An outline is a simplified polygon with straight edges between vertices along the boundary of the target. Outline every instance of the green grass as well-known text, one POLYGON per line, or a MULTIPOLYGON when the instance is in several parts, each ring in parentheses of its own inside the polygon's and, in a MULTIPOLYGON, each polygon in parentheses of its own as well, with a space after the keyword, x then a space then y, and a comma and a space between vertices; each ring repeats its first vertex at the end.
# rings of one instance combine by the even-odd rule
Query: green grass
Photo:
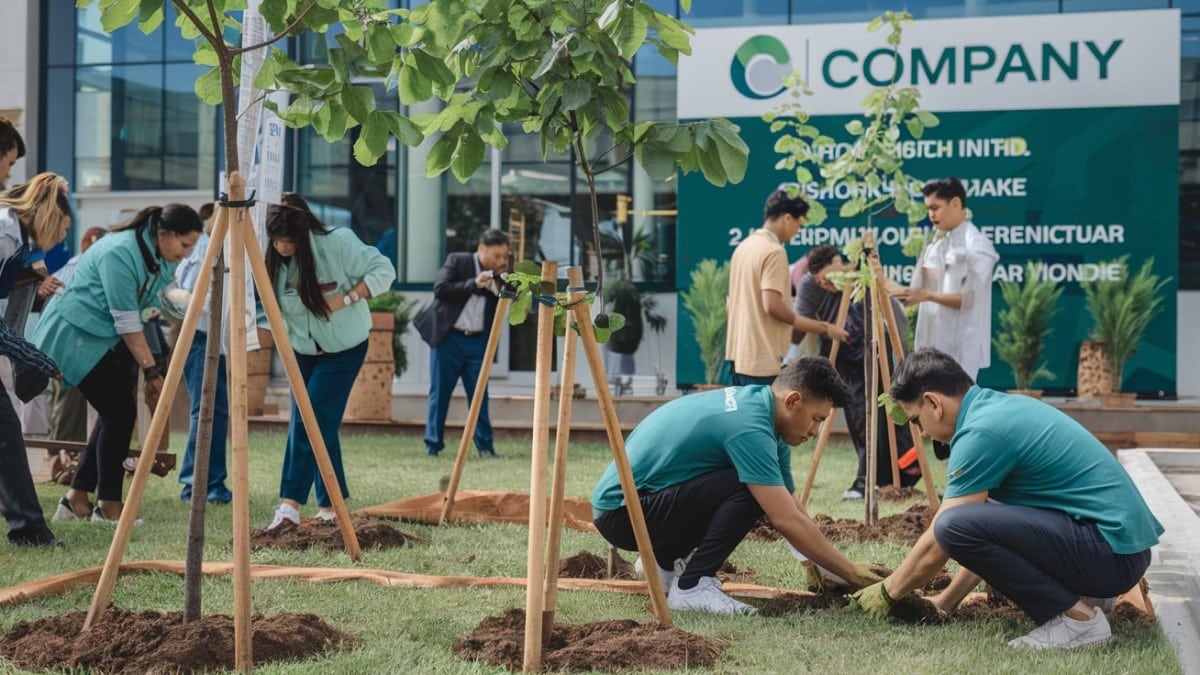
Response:
MULTIPOLYGON (((930 627, 895 625, 850 611, 832 610, 776 618, 673 615, 678 627, 721 640, 728 650, 712 672, 763 673, 911 672, 916 673, 1177 673, 1181 666, 1159 629, 1120 624, 1111 644, 1095 649, 1064 653, 1016 653, 1003 643, 1029 630, 1032 624, 989 621, 930 627)), ((421 589, 388 588, 368 582, 317 584, 302 581, 266 580, 254 584, 254 610, 269 614, 285 611, 312 612, 363 640, 358 648, 299 663, 262 665, 256 673, 493 673, 505 671, 459 660, 450 651, 451 642, 470 631, 483 618, 524 604, 523 588, 421 589)), ((429 538, 427 545, 385 551, 364 550, 360 567, 446 575, 524 577, 527 529, 497 524, 436 527, 403 523, 400 528, 429 538)), ((450 472, 453 457, 427 458, 419 438, 348 436, 342 440, 353 508, 436 491, 440 477, 450 472)), ((102 565, 113 532, 110 525, 74 522, 53 525, 66 548, 53 551, 19 549, 0 544, 0 587, 72 570, 102 565)), ((125 561, 184 558, 187 512, 173 474, 165 479, 151 478, 143 503, 144 526, 135 529, 125 561)), ((528 492, 530 451, 528 441, 499 443, 500 459, 470 459, 461 487, 528 492)), ((268 524, 276 498, 283 443, 282 434, 252 434, 250 443, 252 528, 268 524)), ((559 593, 558 620, 572 623, 621 618, 649 619, 648 601, 642 596, 566 590, 559 593)), ((824 456, 809 511, 862 519, 861 502, 846 503, 839 496, 854 474, 854 454, 847 446, 833 446, 824 456)), ((182 609, 182 578, 158 573, 121 577, 116 587, 113 603, 133 611, 182 609)), ((731 561, 755 569, 761 583, 800 589, 803 577, 782 543, 747 542, 737 548, 731 561)), ((58 596, 0 609, 0 629, 6 630, 19 621, 88 608, 93 588, 89 586, 58 596)), ((606 444, 572 444, 566 494, 587 497, 610 457, 606 444)), ((312 566, 352 567, 345 553, 266 551, 253 553, 255 563, 312 566)), ((211 507, 207 560, 231 560, 230 507, 211 507)), ((839 545, 852 558, 896 566, 907 550, 900 544, 839 545)), ((204 582, 204 612, 232 614, 232 580, 221 576, 204 582)), ((566 530, 562 547, 564 557, 585 549, 603 555, 608 546, 597 536, 566 530)), ((65 488, 44 484, 37 489, 49 516, 65 488)), ((808 445, 793 455, 797 483, 801 485, 811 459, 808 445)), ((885 516, 908 505, 882 505, 885 516)), ((0 661, 0 673, 16 672, 9 663, 0 661)), ((311 516, 316 507, 310 502, 301 514, 311 516)), ((178 452, 183 440, 176 436, 171 445, 178 452)), ((936 463, 935 470, 944 480, 944 464, 936 463)))

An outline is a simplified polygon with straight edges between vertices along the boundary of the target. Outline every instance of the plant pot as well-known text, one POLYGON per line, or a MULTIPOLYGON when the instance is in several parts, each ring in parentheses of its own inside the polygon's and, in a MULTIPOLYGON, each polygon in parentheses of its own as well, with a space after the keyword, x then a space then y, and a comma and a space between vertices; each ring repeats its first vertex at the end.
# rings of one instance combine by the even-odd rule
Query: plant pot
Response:
POLYGON ((264 412, 264 403, 267 387, 270 377, 270 368, 273 355, 273 337, 271 331, 258 327, 257 332, 260 349, 247 352, 247 414, 251 416, 261 416, 264 412))
POLYGON ((355 420, 390 421, 392 406, 392 383, 395 369, 392 348, 392 340, 394 329, 394 316, 388 312, 371 312, 372 326, 369 336, 367 353, 364 362, 354 383, 347 405, 345 418, 355 420))
POLYGON ((1125 408, 1135 407, 1135 403, 1137 395, 1136 392, 1107 392, 1098 395, 1102 407, 1125 408))
POLYGON ((1101 394, 1115 391, 1116 387, 1104 343, 1088 340, 1081 343, 1077 376, 1077 393, 1079 399, 1089 399, 1096 398, 1101 394))
POLYGON ((1028 389, 1009 389, 1006 393, 1017 395, 1021 395, 1026 396, 1040 400, 1043 398, 1044 391, 1039 389, 1038 390, 1028 389))

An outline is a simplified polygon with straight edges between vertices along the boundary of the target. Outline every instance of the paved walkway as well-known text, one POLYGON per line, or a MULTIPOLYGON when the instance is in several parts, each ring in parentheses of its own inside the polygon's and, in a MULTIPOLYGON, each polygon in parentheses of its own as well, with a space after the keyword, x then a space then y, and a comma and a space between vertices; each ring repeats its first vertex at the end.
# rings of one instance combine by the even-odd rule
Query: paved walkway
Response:
POLYGON ((1152 563, 1146 574, 1150 597, 1163 630, 1178 654, 1185 673, 1200 674, 1200 517, 1196 514, 1200 503, 1200 450, 1145 450, 1120 450, 1119 457, 1149 505, 1166 530, 1158 546, 1153 549, 1152 563))

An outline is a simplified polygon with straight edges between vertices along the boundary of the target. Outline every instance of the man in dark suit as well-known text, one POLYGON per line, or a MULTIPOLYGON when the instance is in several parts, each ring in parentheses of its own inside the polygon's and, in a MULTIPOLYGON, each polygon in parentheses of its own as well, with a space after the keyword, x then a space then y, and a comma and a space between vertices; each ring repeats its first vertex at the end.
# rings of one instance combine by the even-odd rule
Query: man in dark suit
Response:
MULTIPOLYGON (((502 272, 507 271, 510 252, 508 235, 501 230, 489 229, 482 234, 475 253, 451 253, 435 277, 433 306, 419 321, 418 329, 431 348, 431 380, 428 401, 425 441, 427 454, 435 457, 444 447, 443 435, 450 398, 458 380, 462 380, 468 399, 472 398, 485 354, 489 331, 496 312, 502 272)), ((481 455, 495 456, 492 429, 489 416, 486 390, 474 437, 475 445, 481 455)))

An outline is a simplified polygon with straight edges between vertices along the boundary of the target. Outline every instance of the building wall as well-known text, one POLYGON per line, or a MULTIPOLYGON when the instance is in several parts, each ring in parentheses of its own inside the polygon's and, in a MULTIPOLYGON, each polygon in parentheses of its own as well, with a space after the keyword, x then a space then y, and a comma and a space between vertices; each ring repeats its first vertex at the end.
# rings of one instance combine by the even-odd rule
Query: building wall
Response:
POLYGON ((37 146, 31 141, 37 137, 38 112, 36 107, 38 76, 38 17, 36 0, 5 0, 2 20, 0 24, 0 115, 14 120, 27 145, 27 157, 14 165, 9 183, 13 184, 22 181, 35 174, 38 163, 37 146))

